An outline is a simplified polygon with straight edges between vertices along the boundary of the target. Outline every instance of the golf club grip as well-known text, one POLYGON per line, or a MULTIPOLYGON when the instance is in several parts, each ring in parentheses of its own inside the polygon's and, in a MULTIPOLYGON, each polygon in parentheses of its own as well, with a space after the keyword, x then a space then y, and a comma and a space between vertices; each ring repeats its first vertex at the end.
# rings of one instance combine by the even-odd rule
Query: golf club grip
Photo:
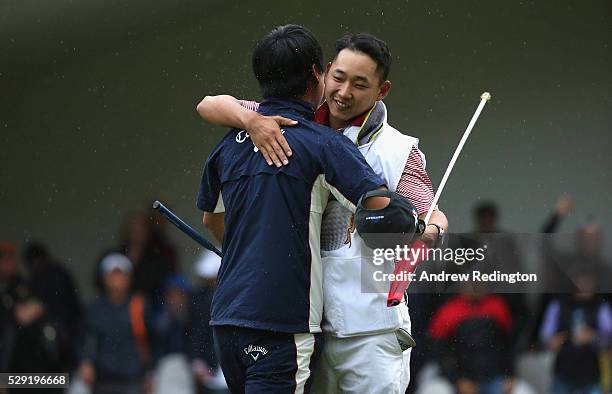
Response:
MULTIPOLYGON (((414 272, 417 268, 425 259, 428 248, 424 242, 420 240, 416 240, 411 247, 412 250, 420 250, 423 252, 413 256, 408 260, 401 260, 397 262, 393 273, 397 275, 403 272, 408 273, 414 272)), ((387 300, 387 306, 391 307, 401 304, 410 282, 409 280, 394 280, 391 284, 387 300)))
POLYGON ((172 211, 166 207, 159 201, 155 201, 153 204, 153 208, 160 212, 160 213, 180 230, 186 234, 202 246, 218 255, 219 257, 223 257, 221 251, 215 247, 215 246, 189 225, 176 215, 172 211))

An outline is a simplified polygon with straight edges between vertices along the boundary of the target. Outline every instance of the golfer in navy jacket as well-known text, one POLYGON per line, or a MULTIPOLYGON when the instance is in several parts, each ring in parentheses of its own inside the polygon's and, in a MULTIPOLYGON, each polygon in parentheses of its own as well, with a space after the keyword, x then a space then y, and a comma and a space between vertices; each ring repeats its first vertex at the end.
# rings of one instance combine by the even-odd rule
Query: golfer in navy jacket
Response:
MULTIPOLYGON (((222 243, 224 253, 212 306, 211 321, 223 371, 232 392, 263 393, 308 393, 312 368, 319 354, 322 311, 322 271, 319 246, 321 218, 331 194, 352 210, 362 194, 385 185, 384 181, 376 175, 354 145, 340 133, 333 133, 326 127, 313 122, 314 109, 321 101, 323 90, 323 68, 321 47, 311 33, 301 26, 287 25, 276 28, 258 43, 253 54, 253 70, 260 84, 264 100, 258 110, 264 115, 278 115, 297 120, 297 125, 285 128, 285 136, 293 150, 292 163, 280 168, 269 166, 260 154, 255 152, 246 130, 232 129, 212 151, 205 165, 196 205, 205 212, 204 223, 222 243)), ((386 202, 372 200, 367 202, 374 208, 386 202)))

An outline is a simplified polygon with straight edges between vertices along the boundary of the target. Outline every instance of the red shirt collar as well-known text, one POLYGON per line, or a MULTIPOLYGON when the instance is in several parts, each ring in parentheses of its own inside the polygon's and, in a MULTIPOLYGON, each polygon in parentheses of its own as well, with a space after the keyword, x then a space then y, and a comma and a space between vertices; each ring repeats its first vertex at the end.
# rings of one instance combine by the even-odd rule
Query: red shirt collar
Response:
MULTIPOLYGON (((329 126, 329 106, 325 101, 315 112, 315 116, 314 118, 315 122, 324 125, 329 126)), ((350 125, 360 127, 362 126, 370 110, 368 110, 357 116, 350 121, 350 125)))

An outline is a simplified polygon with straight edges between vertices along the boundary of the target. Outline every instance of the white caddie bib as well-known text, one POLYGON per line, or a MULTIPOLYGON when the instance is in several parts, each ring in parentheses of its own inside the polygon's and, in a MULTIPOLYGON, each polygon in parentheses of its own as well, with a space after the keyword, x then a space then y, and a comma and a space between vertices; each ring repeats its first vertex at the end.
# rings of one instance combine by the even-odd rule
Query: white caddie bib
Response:
MULTIPOLYGON (((330 201, 324 213, 321 234, 321 249, 323 269, 324 315, 322 328, 324 332, 340 337, 374 334, 393 331, 410 325, 407 305, 403 303, 395 307, 387 307, 386 303, 389 289, 389 282, 377 282, 366 274, 362 279, 362 268, 368 272, 376 270, 389 274, 394 270, 395 261, 387 261, 381 266, 375 266, 369 257, 362 257, 362 240, 357 232, 348 233, 351 217, 351 213, 336 201, 330 201)), ((369 141, 358 148, 374 171, 386 181, 389 190, 395 191, 400 179, 413 146, 418 146, 418 139, 401 133, 386 123, 386 109, 380 101, 377 108, 384 110, 381 126, 372 136, 369 141)), ((343 133, 354 141, 359 132, 360 127, 350 126, 343 133)))

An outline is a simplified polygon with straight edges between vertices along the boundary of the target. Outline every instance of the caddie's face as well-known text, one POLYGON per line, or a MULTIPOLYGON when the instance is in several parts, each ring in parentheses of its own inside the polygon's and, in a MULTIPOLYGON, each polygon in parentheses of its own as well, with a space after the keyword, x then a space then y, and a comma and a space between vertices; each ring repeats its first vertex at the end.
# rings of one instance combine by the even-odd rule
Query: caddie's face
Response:
POLYGON ((325 80, 325 97, 330 109, 330 117, 347 122, 373 107, 377 100, 382 100, 388 93, 390 86, 390 81, 381 81, 377 70, 377 64, 371 57, 361 52, 348 49, 343 49, 333 61, 327 65, 325 80))

